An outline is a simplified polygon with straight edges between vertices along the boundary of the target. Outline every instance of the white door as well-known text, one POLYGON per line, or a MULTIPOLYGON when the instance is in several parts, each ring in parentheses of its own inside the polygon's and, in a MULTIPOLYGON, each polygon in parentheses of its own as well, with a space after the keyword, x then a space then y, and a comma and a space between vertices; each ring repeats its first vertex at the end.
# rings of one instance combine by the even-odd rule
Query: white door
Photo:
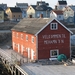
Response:
POLYGON ((20 51, 20 45, 18 43, 18 54, 20 51))
POLYGON ((31 51, 31 60, 34 60, 34 52, 32 48, 31 51))
POLYGON ((28 48, 28 58, 30 58, 30 48, 28 48))

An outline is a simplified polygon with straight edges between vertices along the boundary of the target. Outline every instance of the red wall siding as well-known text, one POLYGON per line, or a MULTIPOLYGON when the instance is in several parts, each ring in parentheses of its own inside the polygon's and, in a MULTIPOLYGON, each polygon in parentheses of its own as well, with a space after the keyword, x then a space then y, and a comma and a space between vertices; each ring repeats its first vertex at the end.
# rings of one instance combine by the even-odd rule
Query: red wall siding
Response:
MULTIPOLYGON (((51 30, 50 28, 50 24, 43 30, 41 30, 43 31, 38 34, 38 59, 46 59, 50 58, 50 50, 58 49, 59 50, 59 54, 64 54, 68 57, 70 57, 70 32, 69 32, 63 27, 58 23, 58 29, 56 30, 51 30), (52 38, 51 39, 52 35, 56 35, 55 34, 59 35, 58 34, 62 37, 60 38, 61 37, 56 38, 52 38), (51 43, 47 41, 51 41, 54 40, 58 42, 56 43, 51 43), (46 38, 48 37, 49 37, 49 36, 45 37, 45 35, 50 35, 50 36, 50 38, 46 38), (62 42, 63 39, 64 42, 62 42), (59 42, 60 40, 60 44, 59 42), (63 34, 64 34, 64 35, 63 36, 63 34)), ((55 20, 52 22, 57 22, 55 20)))
MULTIPOLYGON (((30 55, 31 53, 31 49, 33 49, 35 54, 34 57, 35 61, 36 59, 36 37, 34 35, 25 33, 23 32, 13 31, 12 32, 12 45, 13 47, 13 42, 16 44, 20 44, 20 54, 22 50, 21 48, 21 44, 22 45, 25 47, 23 52, 23 56, 28 57, 28 50, 27 52, 26 48, 30 48, 30 55), (31 39, 33 35, 34 39, 34 43, 32 43, 31 39), (26 41, 26 35, 28 35, 28 41, 26 41), (21 34, 23 34, 23 39, 21 39, 21 34), (18 32, 18 37, 16 37, 16 35, 18 32), (13 32, 14 32, 15 36, 13 36, 13 32)), ((18 46, 17 48, 15 45, 14 50, 18 52, 18 46)), ((31 54, 30 57, 31 59, 31 54)))

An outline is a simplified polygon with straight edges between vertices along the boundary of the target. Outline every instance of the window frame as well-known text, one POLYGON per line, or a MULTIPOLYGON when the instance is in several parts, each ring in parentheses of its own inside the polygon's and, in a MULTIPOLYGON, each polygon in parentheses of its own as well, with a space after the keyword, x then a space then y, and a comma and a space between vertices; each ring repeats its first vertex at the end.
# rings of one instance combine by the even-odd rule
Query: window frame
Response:
POLYGON ((26 35, 26 41, 28 41, 28 35, 26 35))
POLYGON ((15 17, 15 15, 12 16, 15 17))
POLYGON ((58 28, 58 24, 56 23, 51 23, 50 25, 50 29, 53 30, 57 30, 58 28), (54 26, 51 25, 56 25, 54 29, 54 26))
POLYGON ((23 34, 21 34, 21 38, 23 41, 23 34))
POLYGON ((53 50, 50 50, 50 56, 52 57, 57 57, 59 54, 59 50, 57 49, 53 50), (52 51, 57 51, 57 55, 52 56, 54 55, 52 55, 52 51))
POLYGON ((18 37, 18 32, 16 35, 17 39, 18 37))
POLYGON ((32 43, 34 43, 34 39, 33 35, 31 39, 32 43))

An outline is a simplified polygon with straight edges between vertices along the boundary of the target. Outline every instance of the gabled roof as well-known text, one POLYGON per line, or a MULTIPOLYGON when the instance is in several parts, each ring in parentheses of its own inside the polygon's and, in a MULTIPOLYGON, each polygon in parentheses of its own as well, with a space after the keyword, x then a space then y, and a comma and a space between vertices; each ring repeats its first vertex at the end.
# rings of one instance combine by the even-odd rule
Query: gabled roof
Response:
POLYGON ((33 10, 40 11, 48 11, 46 10, 50 11, 53 9, 50 7, 45 6, 47 5, 30 5, 35 9, 33 10))
POLYGON ((2 4, 4 3, 0 4, 0 6, 3 10, 7 9, 7 4, 2 4))
MULTIPOLYGON (((36 35, 40 32, 47 26, 48 26, 48 24, 52 22, 54 19, 50 18, 24 18, 24 19, 20 21, 17 25, 16 25, 11 29, 14 30, 24 32, 36 35)), ((59 21, 55 19, 58 23, 60 23, 60 25, 61 25, 67 30, 71 33, 73 33, 61 23, 59 21)))
POLYGON ((59 5, 67 5, 67 1, 61 0, 63 1, 58 1, 59 5))
POLYGON ((36 5, 31 5, 35 11, 36 8, 36 5))
POLYGON ((12 13, 13 12, 22 12, 20 8, 18 7, 9 7, 12 13))
POLYGON ((61 10, 51 10, 54 12, 58 15, 63 15, 63 11, 61 10))
POLYGON ((0 6, 0 11, 5 11, 1 8, 0 6))

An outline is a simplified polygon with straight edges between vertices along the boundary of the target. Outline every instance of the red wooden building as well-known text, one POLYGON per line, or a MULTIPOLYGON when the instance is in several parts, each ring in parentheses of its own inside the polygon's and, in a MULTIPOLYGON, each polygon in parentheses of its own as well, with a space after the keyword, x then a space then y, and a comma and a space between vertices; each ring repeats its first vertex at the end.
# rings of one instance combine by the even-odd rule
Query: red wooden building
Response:
POLYGON ((13 50, 14 50, 26 57, 32 60, 47 59, 54 57, 56 57, 60 54, 65 54, 68 58, 70 57, 71 47, 70 37, 73 33, 61 23, 57 20, 56 19, 44 18, 28 18, 24 19, 21 21, 16 25, 14 25, 16 26, 12 28, 12 42, 13 50))

